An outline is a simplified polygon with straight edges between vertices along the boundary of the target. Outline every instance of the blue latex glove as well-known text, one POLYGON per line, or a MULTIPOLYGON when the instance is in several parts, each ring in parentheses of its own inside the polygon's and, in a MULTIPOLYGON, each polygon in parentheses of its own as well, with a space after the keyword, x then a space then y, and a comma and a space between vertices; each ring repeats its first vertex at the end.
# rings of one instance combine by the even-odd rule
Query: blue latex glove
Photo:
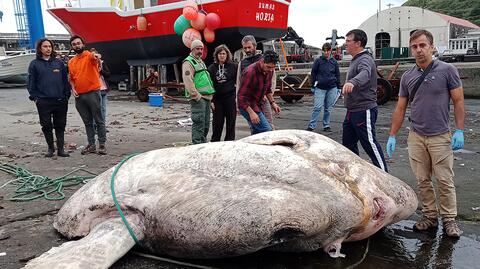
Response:
POLYGON ((395 136, 389 136, 387 143, 387 144, 386 148, 388 157, 391 158, 395 150, 396 144, 396 140, 395 136))
POLYGON ((458 130, 457 128, 454 133, 452 139, 451 145, 453 150, 458 150, 463 148, 464 146, 464 131, 462 130, 458 130))
POLYGON ((314 95, 316 88, 317 87, 312 87, 311 90, 311 91, 314 95))

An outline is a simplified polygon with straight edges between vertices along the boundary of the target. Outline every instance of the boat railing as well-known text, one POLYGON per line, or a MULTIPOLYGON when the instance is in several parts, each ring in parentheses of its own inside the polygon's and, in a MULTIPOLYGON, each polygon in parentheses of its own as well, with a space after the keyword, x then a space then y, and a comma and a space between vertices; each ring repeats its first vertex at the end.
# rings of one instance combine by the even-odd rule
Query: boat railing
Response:
POLYGON ((29 50, 25 50, 9 51, 5 51, 5 56, 15 56, 27 54, 35 53, 35 50, 31 49, 29 50))

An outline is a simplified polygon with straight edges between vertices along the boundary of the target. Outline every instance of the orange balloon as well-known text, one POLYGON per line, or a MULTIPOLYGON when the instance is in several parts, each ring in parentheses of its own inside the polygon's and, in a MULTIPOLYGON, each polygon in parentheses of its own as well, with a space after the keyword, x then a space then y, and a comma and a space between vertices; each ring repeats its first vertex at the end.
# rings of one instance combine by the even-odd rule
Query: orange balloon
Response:
POLYGON ((208 13, 206 16, 206 28, 208 28, 212 30, 215 30, 220 26, 221 22, 219 15, 215 13, 208 13))
POLYGON ((183 15, 186 19, 191 20, 191 21, 196 19, 198 16, 198 12, 197 10, 192 8, 193 7, 184 7, 183 10, 183 15))
POLYGON ((205 29, 206 26, 205 21, 206 15, 202 13, 198 13, 198 15, 196 19, 192 21, 191 22, 192 27, 196 29, 197 30, 201 31, 201 30, 205 29))
POLYGON ((197 4, 193 1, 187 1, 184 6, 183 11, 183 16, 189 20, 194 20, 197 18, 198 14, 198 8, 197 4))
POLYGON ((196 39, 201 40, 201 36, 200 32, 192 28, 188 28, 182 35, 182 40, 185 46, 189 48, 191 47, 191 43, 196 39))
POLYGON ((215 40, 215 34, 214 30, 208 29, 210 28, 205 28, 203 32, 204 38, 206 42, 211 43, 215 40))

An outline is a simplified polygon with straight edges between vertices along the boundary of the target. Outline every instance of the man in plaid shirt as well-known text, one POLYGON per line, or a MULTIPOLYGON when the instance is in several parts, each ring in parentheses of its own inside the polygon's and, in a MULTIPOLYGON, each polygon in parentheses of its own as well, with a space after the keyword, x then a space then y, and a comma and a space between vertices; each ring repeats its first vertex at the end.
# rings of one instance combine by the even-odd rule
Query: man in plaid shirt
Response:
POLYGON ((272 78, 278 59, 278 54, 273 51, 266 51, 264 54, 262 59, 251 65, 243 72, 241 86, 238 92, 238 106, 241 114, 247 121, 251 130, 251 134, 256 134, 273 130, 261 109, 261 104, 265 95, 276 115, 281 112, 280 107, 275 102, 271 88, 272 78))

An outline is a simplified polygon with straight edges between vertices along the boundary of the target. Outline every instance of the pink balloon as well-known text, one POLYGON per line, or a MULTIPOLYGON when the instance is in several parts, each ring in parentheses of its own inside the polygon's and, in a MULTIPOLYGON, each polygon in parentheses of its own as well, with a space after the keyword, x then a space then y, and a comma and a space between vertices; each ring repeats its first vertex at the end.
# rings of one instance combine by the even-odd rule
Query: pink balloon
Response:
POLYGON ((189 48, 191 47, 191 43, 196 39, 201 40, 201 36, 200 32, 192 28, 188 28, 182 35, 182 40, 185 46, 189 48))
POLYGON ((199 12, 197 18, 191 22, 192 27, 196 29, 197 30, 201 31, 201 30, 205 29, 206 25, 205 24, 205 19, 206 17, 204 13, 199 12))
POLYGON ((216 30, 220 26, 221 22, 219 15, 215 13, 208 13, 205 20, 206 22, 206 28, 208 28, 212 30, 216 30))
POLYGON ((205 28, 203 32, 204 38, 206 42, 211 43, 215 40, 215 34, 214 30, 208 29, 210 28, 205 28))

